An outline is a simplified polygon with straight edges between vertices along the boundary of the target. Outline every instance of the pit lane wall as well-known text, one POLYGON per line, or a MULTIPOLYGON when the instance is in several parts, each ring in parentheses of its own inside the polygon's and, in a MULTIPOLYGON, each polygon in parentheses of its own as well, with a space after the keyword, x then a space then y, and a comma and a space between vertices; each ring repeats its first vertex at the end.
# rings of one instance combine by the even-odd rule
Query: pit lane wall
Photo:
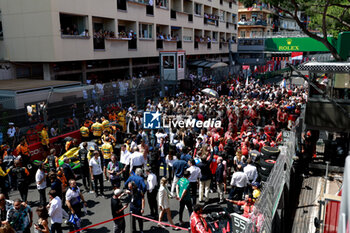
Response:
POLYGON ((272 233, 275 232, 284 232, 288 224, 284 223, 287 215, 286 210, 288 207, 288 198, 291 187, 293 157, 295 153, 297 145, 297 127, 290 131, 285 131, 284 134, 283 143, 279 148, 281 152, 267 180, 264 185, 260 196, 255 205, 255 207, 250 219, 246 224, 245 233, 258 232, 272 233))

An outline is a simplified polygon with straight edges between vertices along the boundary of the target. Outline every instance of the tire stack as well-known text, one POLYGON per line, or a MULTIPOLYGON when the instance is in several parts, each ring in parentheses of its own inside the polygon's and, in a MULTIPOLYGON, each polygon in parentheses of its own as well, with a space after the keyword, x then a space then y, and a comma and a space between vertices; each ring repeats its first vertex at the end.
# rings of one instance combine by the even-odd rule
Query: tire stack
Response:
POLYGON ((261 154, 259 162, 258 171, 259 177, 262 179, 260 180, 266 182, 268 178, 272 169, 275 164, 278 157, 280 153, 280 150, 278 149, 279 148, 266 146, 261 149, 261 154))

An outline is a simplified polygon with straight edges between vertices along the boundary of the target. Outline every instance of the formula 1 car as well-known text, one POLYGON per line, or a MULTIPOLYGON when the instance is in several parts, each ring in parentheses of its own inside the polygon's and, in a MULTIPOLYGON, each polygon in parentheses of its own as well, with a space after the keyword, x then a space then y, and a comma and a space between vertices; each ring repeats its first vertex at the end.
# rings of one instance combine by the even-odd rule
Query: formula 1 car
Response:
POLYGON ((232 225, 232 221, 230 215, 230 213, 224 208, 217 204, 209 204, 211 205, 206 205, 203 209, 203 214, 206 215, 205 219, 207 223, 209 230, 209 232, 216 233, 225 233, 232 232, 233 227, 232 225))

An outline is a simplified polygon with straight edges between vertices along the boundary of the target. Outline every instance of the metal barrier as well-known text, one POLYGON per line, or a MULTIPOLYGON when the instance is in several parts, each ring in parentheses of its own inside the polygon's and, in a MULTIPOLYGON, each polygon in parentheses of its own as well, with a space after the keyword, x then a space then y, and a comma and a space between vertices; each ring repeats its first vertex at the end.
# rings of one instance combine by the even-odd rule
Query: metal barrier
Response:
POLYGON ((289 189, 290 181, 290 177, 292 166, 293 161, 292 157, 293 157, 295 153, 296 143, 296 132, 290 131, 286 136, 288 137, 280 148, 281 152, 264 186, 260 196, 255 205, 255 207, 251 217, 251 222, 248 223, 245 231, 246 233, 255 232, 265 232, 267 233, 272 232, 273 226, 273 221, 279 205, 282 195, 286 188, 289 189))
POLYGON ((7 136, 8 122, 14 122, 16 127, 20 128, 20 136, 25 134, 29 126, 33 126, 40 123, 50 125, 53 119, 57 120, 57 126, 60 135, 79 128, 79 124, 86 116, 89 112, 91 105, 100 108, 104 111, 108 104, 118 104, 124 107, 129 106, 133 103, 141 109, 144 105, 147 98, 153 98, 159 94, 160 88, 158 79, 154 77, 144 77, 135 79, 101 84, 76 86, 71 88, 52 88, 47 90, 41 91, 26 92, 9 98, 0 98, 0 132, 7 136), (74 118, 74 124, 72 128, 67 128, 65 120, 69 117, 74 118), (32 114, 28 114, 28 109, 31 109, 32 114))

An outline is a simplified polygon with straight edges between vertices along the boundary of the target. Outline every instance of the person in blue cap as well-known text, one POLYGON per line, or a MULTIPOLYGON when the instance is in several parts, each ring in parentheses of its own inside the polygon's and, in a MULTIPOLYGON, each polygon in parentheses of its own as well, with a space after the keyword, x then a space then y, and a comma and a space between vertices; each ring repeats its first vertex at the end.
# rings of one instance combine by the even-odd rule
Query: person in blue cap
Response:
POLYGON ((258 182, 253 182, 252 185, 253 192, 252 193, 253 199, 255 202, 257 198, 258 199, 261 193, 260 187, 260 183, 258 182))

